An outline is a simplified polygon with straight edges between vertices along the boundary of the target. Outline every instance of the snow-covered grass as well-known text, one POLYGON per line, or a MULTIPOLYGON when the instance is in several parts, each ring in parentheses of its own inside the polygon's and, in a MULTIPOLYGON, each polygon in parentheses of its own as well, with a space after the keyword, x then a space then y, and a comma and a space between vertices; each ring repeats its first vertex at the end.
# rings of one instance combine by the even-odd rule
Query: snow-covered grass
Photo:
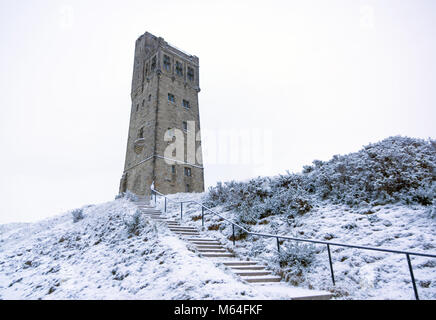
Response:
POLYGON ((114 201, 99 205, 81 208, 84 218, 75 222, 71 212, 33 224, 12 224, 0 226, 0 299, 285 299, 289 297, 283 288, 270 287, 269 293, 254 285, 242 283, 236 275, 212 261, 202 258, 191 250, 188 245, 169 231, 166 226, 142 218, 138 222, 137 207, 125 198, 120 198, 114 201))
MULTIPOLYGON (((322 201, 306 214, 294 216, 278 215, 265 217, 254 224, 244 224, 251 231, 284 235, 309 239, 328 240, 335 242, 429 253, 436 253, 436 220, 430 217, 428 207, 419 205, 392 204, 352 209, 348 206, 333 204, 328 201, 322 201)), ((307 267, 294 265, 286 276, 291 283, 300 287, 321 290, 331 290, 337 299, 415 299, 405 255, 336 247, 331 247, 336 286, 332 286, 326 245, 314 245, 314 261, 307 267)), ((206 214, 205 229, 241 256, 262 261, 277 272, 282 272, 277 259, 276 239, 249 236, 237 242, 234 248, 231 241, 232 229, 230 224, 216 216, 206 214)), ((412 257, 412 263, 421 299, 436 299, 436 258, 412 257)), ((201 226, 201 209, 197 204, 184 203, 184 223, 201 226)), ((195 200, 200 203, 209 197, 206 192, 201 194, 181 194, 171 195, 170 199, 177 201, 195 200)), ((236 222, 240 214, 222 205, 213 209, 222 215, 236 222)), ((169 201, 168 208, 169 215, 179 219, 180 213, 180 206, 169 201)), ((282 251, 292 243, 282 242, 282 251)))

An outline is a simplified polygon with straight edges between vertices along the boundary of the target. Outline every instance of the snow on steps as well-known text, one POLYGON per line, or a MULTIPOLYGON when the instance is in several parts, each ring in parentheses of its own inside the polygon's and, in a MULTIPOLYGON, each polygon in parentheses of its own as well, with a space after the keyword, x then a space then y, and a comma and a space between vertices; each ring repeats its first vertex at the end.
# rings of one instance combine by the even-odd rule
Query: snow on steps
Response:
MULTIPOLYGON (((323 300, 330 299, 332 295, 328 292, 318 291, 303 289, 293 288, 286 286, 273 287, 269 286, 272 283, 280 283, 281 277, 274 275, 263 266, 253 261, 241 261, 235 260, 233 261, 215 261, 227 267, 244 281, 250 283, 262 286, 262 290, 291 290, 290 295, 291 299, 300 299, 313 300, 311 299, 323 300)), ((209 258, 234 258, 235 254, 227 251, 216 239, 206 238, 201 238, 197 228, 190 226, 183 226, 177 221, 167 219, 162 215, 161 211, 150 206, 142 204, 138 206, 143 213, 154 221, 161 222, 165 222, 170 230, 176 234, 182 236, 196 236, 183 239, 196 246, 195 247, 202 257, 209 258)))

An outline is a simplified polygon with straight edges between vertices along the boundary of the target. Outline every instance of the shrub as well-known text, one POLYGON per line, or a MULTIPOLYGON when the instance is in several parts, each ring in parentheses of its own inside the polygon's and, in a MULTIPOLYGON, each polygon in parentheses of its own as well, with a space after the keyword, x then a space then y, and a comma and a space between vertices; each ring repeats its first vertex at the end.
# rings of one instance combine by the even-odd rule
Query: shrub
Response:
POLYGON ((115 196, 115 200, 123 198, 125 198, 125 199, 133 202, 138 201, 138 196, 130 191, 129 190, 125 191, 127 192, 121 193, 115 196))
POLYGON ((277 261, 282 268, 298 266, 307 267, 314 261, 315 253, 316 252, 314 246, 311 244, 304 244, 296 242, 297 243, 292 243, 281 246, 280 252, 277 252, 277 261))
POLYGON ((211 187, 206 198, 206 203, 213 206, 224 205, 227 209, 234 210, 239 216, 242 223, 251 224, 258 220, 271 215, 285 214, 291 217, 309 212, 313 207, 314 203, 319 200, 329 200, 337 204, 346 204, 353 207, 359 207, 367 205, 380 205, 402 201, 407 204, 433 205, 436 192, 436 140, 425 140, 396 136, 366 146, 360 151, 342 156, 336 155, 329 161, 314 160, 311 166, 305 166, 302 173, 289 173, 273 177, 259 177, 246 182, 232 182, 218 183, 216 187, 211 187))
POLYGON ((436 203, 434 204, 433 205, 433 206, 428 209, 428 214, 431 219, 436 219, 436 203))
POLYGON ((73 223, 76 223, 84 218, 83 210, 81 209, 76 209, 71 212, 73 217, 73 223))
POLYGON ((281 246, 281 250, 277 253, 273 262, 274 266, 275 265, 279 264, 282 272, 286 281, 289 281, 295 285, 302 282, 304 279, 304 270, 310 266, 315 259, 315 254, 316 252, 314 247, 312 244, 290 243, 281 246))
POLYGON ((139 236, 141 230, 143 226, 143 221, 141 212, 137 209, 134 214, 127 220, 125 222, 127 229, 128 234, 130 235, 134 235, 139 236))

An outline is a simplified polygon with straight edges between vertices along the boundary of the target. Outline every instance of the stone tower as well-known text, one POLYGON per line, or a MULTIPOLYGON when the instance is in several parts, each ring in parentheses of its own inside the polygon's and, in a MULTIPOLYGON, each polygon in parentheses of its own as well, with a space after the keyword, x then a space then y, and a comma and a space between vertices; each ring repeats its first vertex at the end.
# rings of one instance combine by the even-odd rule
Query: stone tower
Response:
POLYGON ((130 191, 141 196, 150 195, 150 187, 153 183, 156 190, 164 194, 170 194, 180 192, 204 192, 204 178, 200 134, 198 95, 200 91, 199 84, 199 58, 186 53, 167 43, 164 39, 146 32, 136 40, 131 95, 132 104, 126 156, 124 170, 120 184, 120 192, 130 191))

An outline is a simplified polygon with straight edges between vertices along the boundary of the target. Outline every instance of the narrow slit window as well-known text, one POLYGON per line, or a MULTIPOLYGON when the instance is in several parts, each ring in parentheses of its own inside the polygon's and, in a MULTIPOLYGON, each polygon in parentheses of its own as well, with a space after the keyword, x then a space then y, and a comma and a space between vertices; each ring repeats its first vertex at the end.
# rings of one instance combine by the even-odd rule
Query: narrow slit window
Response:
POLYGON ((191 175, 191 168, 185 167, 184 172, 185 170, 185 176, 186 176, 190 177, 191 175))
POLYGON ((176 74, 180 76, 183 76, 183 67, 182 63, 181 63, 178 61, 176 61, 176 74))
POLYGON ((183 107, 189 109, 190 108, 190 104, 189 101, 185 100, 183 100, 182 103, 183 107))
POLYGON ((190 81, 194 81, 194 69, 190 67, 188 67, 187 74, 188 80, 190 81))
POLYGON ((188 130, 188 126, 186 121, 183 121, 183 130, 186 131, 188 130))
POLYGON ((171 70, 171 66, 170 57, 166 55, 164 55, 163 62, 164 68, 166 71, 170 71, 171 70))
POLYGON ((151 66, 151 71, 154 71, 156 68, 156 57, 155 55, 152 59, 151 66))
POLYGON ((169 93, 168 94, 168 101, 171 102, 175 103, 175 96, 173 94, 169 93))

